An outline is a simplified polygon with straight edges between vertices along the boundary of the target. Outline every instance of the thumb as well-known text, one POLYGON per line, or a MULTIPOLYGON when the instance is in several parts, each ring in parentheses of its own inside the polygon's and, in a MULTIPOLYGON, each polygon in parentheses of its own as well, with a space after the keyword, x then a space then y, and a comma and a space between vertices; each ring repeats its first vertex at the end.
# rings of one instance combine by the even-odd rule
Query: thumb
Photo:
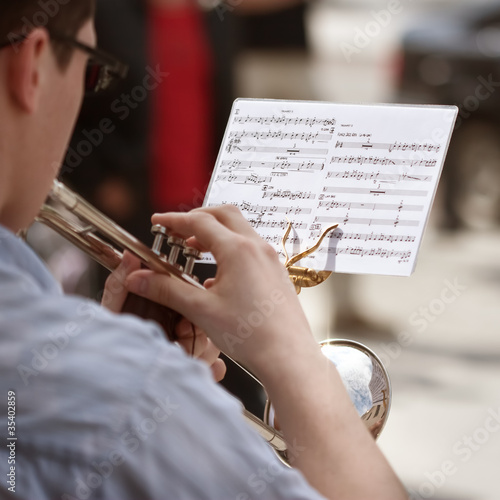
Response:
POLYGON ((210 298, 204 288, 198 288, 177 278, 165 274, 161 274, 148 270, 140 270, 129 275, 125 281, 125 288, 130 292, 172 309, 178 312, 191 321, 193 321, 195 311, 199 312, 204 302, 210 298))
POLYGON ((116 312, 120 312, 127 296, 128 292, 124 284, 127 275, 140 268, 140 262, 128 252, 124 252, 123 258, 121 263, 108 277, 106 281, 101 304, 110 310, 116 312))

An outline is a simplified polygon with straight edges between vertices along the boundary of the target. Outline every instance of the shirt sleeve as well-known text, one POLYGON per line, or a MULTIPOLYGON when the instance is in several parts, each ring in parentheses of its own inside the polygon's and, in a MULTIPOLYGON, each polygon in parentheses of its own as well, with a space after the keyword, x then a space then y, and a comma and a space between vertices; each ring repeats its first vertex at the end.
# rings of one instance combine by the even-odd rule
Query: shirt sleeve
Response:
MULTIPOLYGON (((22 498, 74 500, 198 499, 231 500, 264 499, 322 499, 299 472, 282 465, 267 444, 243 419, 241 405, 214 381, 206 365, 187 356, 181 348, 167 341, 157 324, 126 315, 114 315, 91 301, 48 294, 31 298, 29 311, 13 300, 0 327, 3 349, 0 353, 0 389, 16 391, 16 415, 19 443, 16 453, 18 475, 17 494, 22 498)), ((0 461, 6 465, 6 448, 0 451, 0 461)), ((5 485, 0 485, 0 496, 5 492, 5 485)))
POLYGON ((127 466, 122 472, 140 478, 138 487, 144 490, 135 497, 189 499, 201 498, 245 500, 250 499, 310 499, 323 498, 311 488, 299 472, 283 465, 260 436, 246 424, 242 416, 242 407, 235 399, 214 383, 210 372, 205 365, 191 360, 179 349, 173 349, 165 343, 159 343, 155 361, 151 366, 143 389, 133 409, 128 426, 120 436, 120 445, 127 458, 127 466))

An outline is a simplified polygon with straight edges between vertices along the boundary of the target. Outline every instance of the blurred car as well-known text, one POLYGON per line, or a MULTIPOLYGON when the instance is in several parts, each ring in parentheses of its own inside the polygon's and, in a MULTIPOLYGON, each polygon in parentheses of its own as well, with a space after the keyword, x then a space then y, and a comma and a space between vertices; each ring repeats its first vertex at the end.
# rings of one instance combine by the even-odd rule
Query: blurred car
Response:
POLYGON ((443 174, 441 193, 444 202, 446 225, 453 228, 466 226, 474 228, 487 228, 497 225, 500 220, 500 1, 490 2, 466 6, 447 4, 446 8, 434 9, 422 14, 407 27, 402 37, 401 71, 397 98, 399 102, 450 104, 458 105, 459 113, 443 174))

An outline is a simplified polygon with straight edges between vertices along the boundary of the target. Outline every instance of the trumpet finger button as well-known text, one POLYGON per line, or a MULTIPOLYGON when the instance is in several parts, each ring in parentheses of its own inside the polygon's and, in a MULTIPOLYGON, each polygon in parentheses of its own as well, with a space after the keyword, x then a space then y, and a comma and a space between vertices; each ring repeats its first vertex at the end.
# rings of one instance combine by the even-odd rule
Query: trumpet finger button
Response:
POLYGON ((153 244, 152 249, 158 256, 159 254, 160 256, 164 240, 167 236, 167 231, 165 227, 160 225, 154 225, 151 229, 151 233, 155 236, 153 244))
POLYGON ((184 272, 192 277, 193 275, 193 271, 194 265, 196 260, 200 258, 201 252, 194 248, 190 247, 186 247, 183 252, 183 253, 186 258, 186 260, 184 272))

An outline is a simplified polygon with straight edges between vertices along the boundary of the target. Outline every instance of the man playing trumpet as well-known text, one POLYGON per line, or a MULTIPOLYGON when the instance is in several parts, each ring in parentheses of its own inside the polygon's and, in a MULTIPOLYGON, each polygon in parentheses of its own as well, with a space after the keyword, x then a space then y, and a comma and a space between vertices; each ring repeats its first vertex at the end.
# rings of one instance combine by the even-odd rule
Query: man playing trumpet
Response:
POLYGON ((232 499, 261 498, 404 499, 407 494, 355 412, 335 368, 320 352, 284 269, 273 250, 261 240, 236 209, 230 207, 195 210, 189 213, 155 215, 152 219, 200 250, 213 252, 218 264, 217 276, 203 290, 139 268, 136 260, 128 256, 110 278, 103 298, 107 309, 89 300, 63 295, 43 264, 15 234, 30 225, 48 193, 70 137, 84 91, 106 87, 117 64, 94 48, 93 0, 19 0, 0 3, 0 256, 0 381, 3 415, 13 414, 6 437, 11 448, 1 447, 0 462, 9 479, 0 482, 0 491, 31 499, 144 498, 195 498, 232 499), (290 448, 293 468, 282 467, 270 449, 243 422, 240 406, 212 381, 221 378, 225 369, 217 359, 219 349, 224 349, 227 336, 236 334, 239 318, 247 318, 264 300, 272 300, 274 310, 241 342, 234 342, 232 355, 256 374, 264 384, 280 418, 280 424, 290 448), (196 326, 195 360, 178 346, 168 342, 157 324, 118 313, 129 290, 172 308, 185 316, 176 329, 182 343, 191 346, 192 324, 196 326))

